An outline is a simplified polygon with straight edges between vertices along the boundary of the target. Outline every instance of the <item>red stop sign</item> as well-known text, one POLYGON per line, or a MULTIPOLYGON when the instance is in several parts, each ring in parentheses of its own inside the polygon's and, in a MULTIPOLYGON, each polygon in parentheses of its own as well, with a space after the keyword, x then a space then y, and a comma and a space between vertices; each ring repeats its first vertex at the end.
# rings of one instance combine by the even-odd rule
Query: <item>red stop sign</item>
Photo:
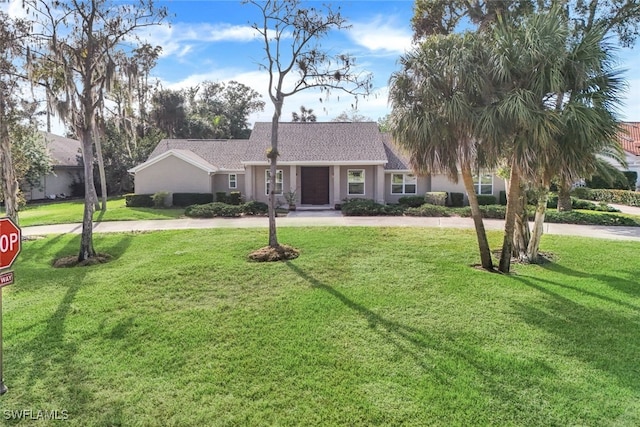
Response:
POLYGON ((0 270, 2 269, 9 268, 15 260, 21 249, 21 232, 20 228, 16 226, 10 218, 0 218, 0 270))

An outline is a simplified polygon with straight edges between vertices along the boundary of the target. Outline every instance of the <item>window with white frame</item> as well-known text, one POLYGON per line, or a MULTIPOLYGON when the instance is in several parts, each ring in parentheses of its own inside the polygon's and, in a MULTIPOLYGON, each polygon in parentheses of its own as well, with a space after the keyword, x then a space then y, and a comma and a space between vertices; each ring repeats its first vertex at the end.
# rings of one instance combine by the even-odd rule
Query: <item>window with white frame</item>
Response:
POLYGON ((417 190, 417 179, 415 175, 411 174, 392 174, 391 181, 391 194, 416 194, 417 190))
POLYGON ((473 180, 476 194, 483 195, 489 195, 493 194, 493 175, 490 173, 481 170, 477 173, 473 175, 473 180))
POLYGON ((237 174, 229 174, 229 188, 232 189, 236 189, 237 187, 237 174))
POLYGON ((362 169, 349 169, 347 174, 348 176, 348 195, 365 195, 365 171, 362 169))
MULTIPOLYGON (((276 173, 275 183, 274 190, 274 194, 283 194, 283 170, 277 170, 276 173)), ((270 171, 268 168, 265 172, 265 194, 268 195, 270 191, 270 185, 271 181, 270 176, 270 171)))

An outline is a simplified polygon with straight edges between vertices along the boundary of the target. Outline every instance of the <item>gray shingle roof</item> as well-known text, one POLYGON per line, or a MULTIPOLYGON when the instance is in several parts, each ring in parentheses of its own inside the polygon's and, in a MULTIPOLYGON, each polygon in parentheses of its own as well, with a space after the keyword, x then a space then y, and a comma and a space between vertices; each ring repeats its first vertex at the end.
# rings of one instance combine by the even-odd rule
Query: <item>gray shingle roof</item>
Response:
MULTIPOLYGON (((383 143, 384 138, 375 122, 308 122, 300 123, 284 122, 279 124, 278 139, 279 162, 316 162, 337 163, 360 162, 383 163, 387 161, 387 157, 383 143)), ((250 141, 245 158, 245 162, 267 162, 266 151, 270 147, 271 123, 265 122, 260 122, 255 124, 250 137, 250 141)))
MULTIPOLYGON (((410 170, 408 157, 392 144, 390 136, 379 131, 377 122, 307 122, 303 123, 281 122, 279 126, 279 163, 298 163, 302 162, 319 163, 357 163, 384 164, 386 170, 410 170)), ((223 170, 240 170, 244 168, 243 163, 256 163, 267 164, 266 152, 270 146, 271 122, 258 122, 254 126, 249 140, 213 140, 165 139, 160 142, 147 159, 150 160, 169 150, 189 150, 210 164, 223 170)))
POLYGON ((410 164, 409 157, 402 149, 394 144, 391 135, 386 132, 383 136, 385 140, 384 144, 388 162, 385 166, 385 170, 411 170, 410 164))
POLYGON ((240 161, 244 160, 245 154, 249 141, 236 139, 228 140, 201 140, 179 139, 162 139, 147 159, 150 160, 171 149, 186 150, 190 151, 197 155, 212 165, 223 170, 240 170, 245 169, 240 161))
POLYGON ((50 155, 53 166, 62 166, 69 167, 82 165, 81 156, 81 144, 78 140, 56 135, 46 132, 40 132, 44 139, 45 143, 50 155))

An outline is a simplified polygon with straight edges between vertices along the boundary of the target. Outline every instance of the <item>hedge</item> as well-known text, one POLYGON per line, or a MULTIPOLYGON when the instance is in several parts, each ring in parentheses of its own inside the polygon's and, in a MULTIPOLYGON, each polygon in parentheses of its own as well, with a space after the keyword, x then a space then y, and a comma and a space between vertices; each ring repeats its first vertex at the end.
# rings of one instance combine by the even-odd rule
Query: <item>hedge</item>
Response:
POLYGON ((411 207, 406 209, 404 213, 408 216, 433 217, 445 217, 450 216, 450 210, 443 206, 431 204, 424 204, 418 207, 411 207))
POLYGON ((382 215, 395 216, 403 215, 406 208, 401 205, 393 206, 380 204, 370 199, 348 199, 343 201, 341 208, 344 215, 351 216, 378 216, 382 215))
POLYGON ((213 202, 213 195, 210 193, 173 193, 173 205, 175 206, 184 207, 192 205, 200 205, 207 204, 213 202))
POLYGON ((151 194, 125 194, 125 207, 154 207, 154 202, 151 194))
POLYGON ((404 196, 400 198, 399 197, 398 203, 403 206, 410 207, 418 207, 425 203, 425 197, 423 196, 404 196))
POLYGON ((637 172, 633 171, 625 171, 621 173, 624 175, 624 179, 618 177, 611 183, 609 183, 605 180, 598 176, 594 176, 589 180, 585 180, 587 187, 593 189, 607 189, 630 190, 635 190, 636 186, 637 176, 638 178, 637 172))
POLYGON ((424 199, 425 203, 431 204, 434 205, 445 206, 446 201, 447 197, 447 193, 445 192, 427 192, 424 199))
POLYGON ((239 217, 243 211, 241 206, 236 206, 218 202, 214 202, 202 205, 194 205, 188 206, 185 210, 185 215, 191 217, 202 218, 225 217, 239 217))
POLYGON ((477 195, 478 204, 481 205, 496 205, 497 201, 496 202, 496 197, 492 195, 477 195))
POLYGON ((592 200, 609 203, 614 203, 632 206, 640 206, 640 192, 621 190, 593 189, 590 189, 588 193, 589 199, 592 200))
POLYGON ((463 207, 464 205, 464 193, 454 192, 450 192, 449 194, 448 192, 447 202, 447 206, 454 207, 463 207))
POLYGON ((244 214, 249 215, 263 215, 268 213, 268 206, 266 203, 254 201, 250 201, 241 205, 244 214))
POLYGON ((617 226, 640 226, 639 222, 631 218, 613 214, 598 214, 586 212, 573 211, 569 212, 560 212, 551 210, 553 211, 547 211, 545 218, 545 222, 590 225, 617 226))

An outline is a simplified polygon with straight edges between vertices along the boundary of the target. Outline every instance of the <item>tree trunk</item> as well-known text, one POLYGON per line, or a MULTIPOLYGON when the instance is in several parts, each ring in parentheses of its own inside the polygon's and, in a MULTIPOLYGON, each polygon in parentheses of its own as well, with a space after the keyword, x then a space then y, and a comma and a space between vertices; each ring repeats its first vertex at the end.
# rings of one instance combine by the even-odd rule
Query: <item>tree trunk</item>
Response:
POLYGON ((519 200, 520 184, 520 176, 518 166, 514 158, 511 163, 511 169, 509 181, 509 191, 507 197, 507 204, 503 244, 499 266, 499 271, 505 273, 509 273, 510 269, 514 231, 515 218, 521 207, 519 200))
POLYGON ((269 205, 268 209, 269 217, 269 246, 272 248, 279 248, 279 244, 277 239, 276 216, 276 194, 275 190, 276 186, 278 147, 278 134, 279 120, 281 113, 283 102, 280 98, 280 94, 278 91, 277 99, 274 103, 275 109, 272 119, 271 134, 271 147, 270 151, 267 155, 270 161, 269 205))
POLYGON ((535 215, 534 225, 531 237, 527 249, 527 255, 531 263, 539 263, 539 247, 543 230, 544 221, 546 213, 549 190, 549 187, 546 183, 544 187, 538 195, 537 205, 535 215))
POLYGON ((468 196, 477 237, 482 267, 487 270, 493 270, 493 265, 490 248, 486 234, 480 209, 475 191, 475 187, 473 183, 473 178, 470 164, 466 161, 462 166, 462 173, 464 185, 467 192, 468 196))
POLYGON ((519 209, 515 216, 514 232, 514 236, 512 252, 512 256, 523 262, 529 262, 527 255, 527 249, 530 239, 530 232, 528 220, 527 205, 527 199, 525 190, 521 187, 519 192, 518 201, 519 209))
POLYGON ((95 144, 96 148, 96 154, 98 162, 101 190, 101 200, 102 204, 101 208, 102 212, 106 212, 107 208, 107 192, 106 177, 104 165, 104 161, 102 152, 101 141, 100 136, 96 133, 94 133, 95 144))
POLYGON ((92 200, 92 195, 95 195, 95 187, 93 183, 93 147, 91 137, 92 133, 91 129, 84 128, 82 135, 82 149, 84 167, 85 183, 85 195, 83 221, 83 225, 81 237, 81 242, 78 260, 80 262, 84 261, 96 255, 93 245, 93 226, 94 200, 92 200))
POLYGON ((570 195, 571 185, 566 183, 560 183, 558 189, 558 201, 557 208, 559 212, 568 212, 572 211, 572 204, 570 195))
POLYGON ((0 118, 3 118, 0 122, 0 165, 2 168, 2 188, 4 195, 4 200, 6 216, 10 218, 18 225, 18 193, 19 187, 16 179, 14 166, 12 158, 10 138, 7 121, 5 120, 6 114, 6 106, 4 93, 0 87, 0 118))

